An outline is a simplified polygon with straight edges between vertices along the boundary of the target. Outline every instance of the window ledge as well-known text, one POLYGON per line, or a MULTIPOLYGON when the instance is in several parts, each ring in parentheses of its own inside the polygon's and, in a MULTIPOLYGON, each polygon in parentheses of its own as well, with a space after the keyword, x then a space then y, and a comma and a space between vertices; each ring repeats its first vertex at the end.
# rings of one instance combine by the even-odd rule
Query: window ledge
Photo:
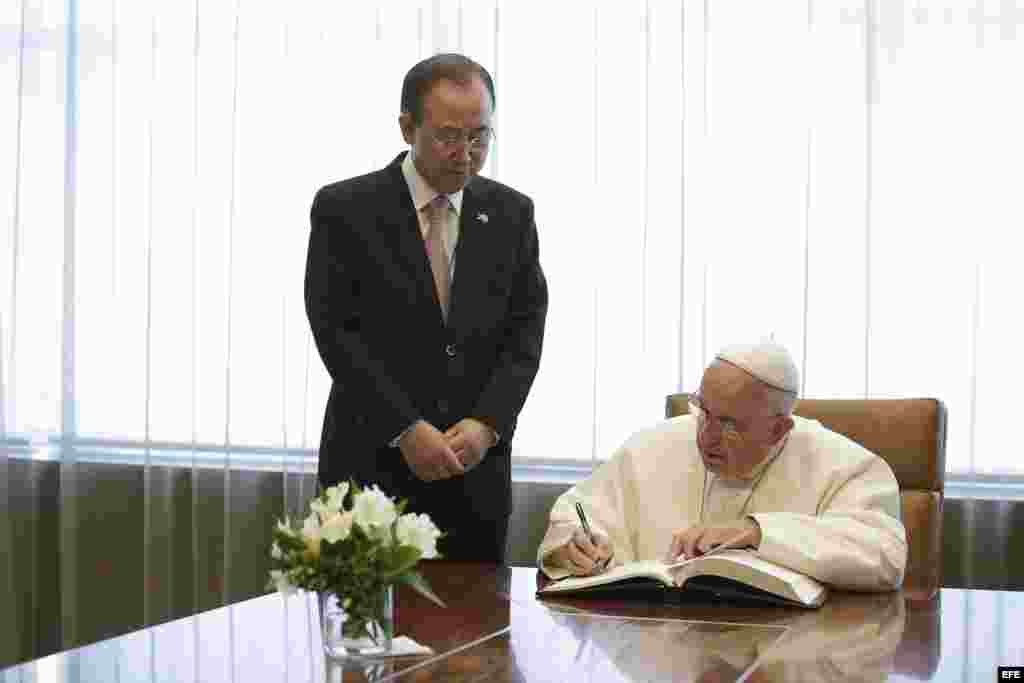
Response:
MULTIPOLYGON (((164 467, 189 467, 271 471, 276 470, 315 473, 317 468, 317 452, 311 449, 284 449, 202 445, 152 444, 147 447, 140 443, 81 439, 68 443, 56 438, 45 440, 8 437, 0 440, 0 456, 20 460, 137 465, 150 465, 164 467)), ((945 497, 951 499, 972 499, 1006 501, 1024 501, 1024 475, 958 474, 946 474, 945 497)), ((511 478, 518 483, 573 485, 590 475, 596 464, 589 460, 526 459, 513 457, 511 478)))
POLYGON ((945 497, 952 499, 977 499, 1003 501, 1024 501, 1024 477, 1009 475, 1000 476, 992 475, 947 475, 945 483, 945 497))

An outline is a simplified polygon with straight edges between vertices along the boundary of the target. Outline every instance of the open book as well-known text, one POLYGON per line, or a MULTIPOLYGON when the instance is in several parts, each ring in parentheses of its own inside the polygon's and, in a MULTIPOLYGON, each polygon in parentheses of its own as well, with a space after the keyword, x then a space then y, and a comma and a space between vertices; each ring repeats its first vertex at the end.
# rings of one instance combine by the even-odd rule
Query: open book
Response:
POLYGON ((665 597, 677 593, 701 594, 729 601, 752 601, 809 607, 819 607, 827 596, 827 588, 816 580, 772 563, 744 550, 725 550, 709 555, 671 564, 658 560, 644 560, 617 566, 600 575, 585 577, 571 577, 552 582, 537 591, 539 596, 582 594, 595 597, 599 594, 620 595, 627 593, 650 593, 652 589, 663 593, 665 597))

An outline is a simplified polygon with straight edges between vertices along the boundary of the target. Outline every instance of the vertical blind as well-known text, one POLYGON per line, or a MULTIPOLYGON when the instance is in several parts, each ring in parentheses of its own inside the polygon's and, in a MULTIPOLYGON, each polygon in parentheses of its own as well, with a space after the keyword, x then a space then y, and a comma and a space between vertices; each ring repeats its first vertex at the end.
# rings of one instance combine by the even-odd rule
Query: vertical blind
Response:
POLYGON ((480 1, 267 4, 248 1, 15 0, 0 7, 0 430, 9 444, 21 440, 274 449, 313 454, 330 381, 313 347, 303 309, 302 285, 310 200, 319 185, 381 167, 403 148, 397 121, 400 80, 410 65, 436 51, 464 51, 492 70, 497 86, 496 143, 484 172, 534 197, 552 300, 542 368, 519 423, 517 458, 601 460, 632 431, 659 418, 665 393, 697 386, 702 366, 722 344, 772 335, 795 353, 810 397, 939 397, 950 407, 948 468, 961 473, 1019 473, 1024 466, 999 443, 1024 374, 1016 361, 1018 271, 1014 238, 1023 223, 1024 92, 1016 85, 1024 54, 1019 11, 995 1, 592 2, 480 1))
MULTIPOLYGON (((1017 234, 1024 225, 1024 92, 1018 84, 1024 53, 1021 9, 1001 0, 874 0, 550 2, 536 0, 294 1, 285 5, 239 0, 10 0, 0 3, 0 547, 21 547, 14 519, 26 496, 53 489, 54 481, 38 479, 24 492, 20 459, 37 449, 60 454, 59 568, 0 552, 0 597, 30 612, 56 594, 64 647, 91 632, 88 577, 142 593, 141 624, 175 616, 167 592, 123 580, 174 580, 183 555, 194 567, 176 581, 197 610, 259 589, 231 584, 233 556, 261 539, 265 528, 234 513, 267 496, 237 468, 244 454, 275 457, 286 510, 296 512, 310 489, 292 456, 315 456, 329 380, 311 341, 301 298, 310 203, 318 186, 381 167, 403 149, 397 121, 400 81, 411 64, 437 51, 466 52, 493 72, 497 88, 496 140, 485 173, 534 197, 551 300, 542 367, 519 424, 514 455, 523 461, 604 459, 632 431, 659 419, 665 393, 695 388, 704 364, 722 344, 772 335, 795 353, 809 398, 937 396, 949 406, 948 469, 969 476, 1022 474, 1024 463, 1003 442, 1024 375, 1019 359, 1017 234), (127 554, 142 559, 95 571, 104 552, 76 540, 103 520, 88 492, 135 490, 133 480, 114 485, 75 461, 89 450, 141 457, 141 518, 127 554), (178 450, 193 458, 187 486, 157 464, 155 453, 178 450), (211 500, 223 507, 223 528, 205 526, 211 500), (28 599, 15 587, 23 574, 34 582, 28 599)), ((154 640, 150 662, 133 662, 114 650, 78 664, 83 672, 151 668, 195 639, 211 634, 244 651, 246 625, 229 621, 154 640)), ((11 609, 0 625, 24 640, 33 638, 11 609)), ((963 640, 991 644, 982 623, 963 640)), ((39 680, 59 677, 42 663, 39 680)))

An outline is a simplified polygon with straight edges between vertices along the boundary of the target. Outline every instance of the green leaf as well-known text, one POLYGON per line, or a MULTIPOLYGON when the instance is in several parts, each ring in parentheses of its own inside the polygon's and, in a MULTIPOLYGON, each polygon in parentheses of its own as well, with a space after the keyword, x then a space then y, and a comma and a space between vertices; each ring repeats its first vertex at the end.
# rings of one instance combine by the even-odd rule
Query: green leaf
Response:
POLYGON ((396 578, 396 582, 404 584, 408 586, 424 597, 433 602, 442 608, 446 607, 445 603, 433 592, 423 576, 413 570, 400 575, 396 578))
POLYGON ((382 578, 389 579, 412 569, 421 558, 421 554, 419 550, 413 546, 405 545, 395 547, 388 555, 383 566, 382 578))

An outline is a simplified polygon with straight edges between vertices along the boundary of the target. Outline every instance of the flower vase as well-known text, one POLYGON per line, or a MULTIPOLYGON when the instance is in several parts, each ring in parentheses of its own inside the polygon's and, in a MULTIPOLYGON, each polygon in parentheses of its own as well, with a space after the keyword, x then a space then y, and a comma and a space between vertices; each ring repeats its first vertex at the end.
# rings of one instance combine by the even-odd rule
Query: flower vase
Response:
POLYGON ((388 585, 369 594, 342 597, 332 591, 319 592, 321 628, 324 651, 330 658, 352 658, 377 656, 389 653, 392 647, 393 627, 393 586, 388 585))

